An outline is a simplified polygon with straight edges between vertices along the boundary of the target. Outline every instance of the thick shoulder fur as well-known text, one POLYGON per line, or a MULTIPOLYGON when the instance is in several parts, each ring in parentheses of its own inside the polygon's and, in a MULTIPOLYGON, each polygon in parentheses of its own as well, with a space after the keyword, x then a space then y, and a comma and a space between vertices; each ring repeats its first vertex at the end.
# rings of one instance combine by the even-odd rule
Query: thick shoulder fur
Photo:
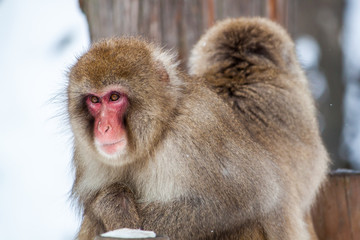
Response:
POLYGON ((298 71, 298 66, 294 52, 294 43, 283 28, 277 24, 269 20, 261 18, 241 18, 237 19, 229 19, 219 22, 205 33, 192 51, 189 61, 190 74, 202 76, 201 75, 225 72, 229 68, 237 70, 245 69, 249 65, 261 66, 267 68, 272 67, 279 68, 288 71, 298 71))
MULTIPOLYGON (((281 132, 283 127, 289 127, 286 131, 290 134, 296 134, 296 129, 301 129, 304 119, 300 119, 296 124, 293 120, 299 117, 306 118, 310 121, 314 120, 314 109, 306 78, 300 66, 297 61, 293 42, 285 30, 277 24, 269 20, 261 18, 240 18, 221 21, 207 31, 195 46, 190 56, 190 74, 204 78, 206 83, 243 118, 249 122, 248 126, 253 125, 255 135, 259 129, 265 130, 269 128, 271 133, 281 132)), ((273 137, 266 133, 263 137, 268 139, 273 137)))

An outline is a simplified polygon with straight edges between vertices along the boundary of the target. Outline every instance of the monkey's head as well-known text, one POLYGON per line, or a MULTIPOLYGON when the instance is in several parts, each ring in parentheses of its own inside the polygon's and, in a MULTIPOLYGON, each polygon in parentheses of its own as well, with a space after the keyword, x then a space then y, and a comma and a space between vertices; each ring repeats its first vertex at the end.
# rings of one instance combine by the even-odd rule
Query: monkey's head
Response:
POLYGON ((141 158, 146 154, 151 154, 156 145, 159 138, 172 116, 180 94, 182 82, 177 75, 176 65, 173 61, 173 56, 146 42, 135 38, 115 38, 99 42, 93 45, 88 52, 79 58, 77 63, 72 67, 69 74, 68 97, 68 107, 71 124, 75 139, 75 154, 86 154, 79 151, 93 151, 86 156, 94 156, 101 161, 107 164, 119 166, 141 158))

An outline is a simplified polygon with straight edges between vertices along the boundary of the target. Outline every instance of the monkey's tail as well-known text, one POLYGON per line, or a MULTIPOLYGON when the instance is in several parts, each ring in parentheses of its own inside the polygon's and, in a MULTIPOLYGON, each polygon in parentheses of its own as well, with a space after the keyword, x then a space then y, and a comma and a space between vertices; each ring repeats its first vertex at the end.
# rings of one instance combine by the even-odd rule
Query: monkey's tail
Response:
MULTIPOLYGON (((236 95, 237 90, 246 84, 250 84, 256 82, 268 81, 273 76, 275 77, 279 75, 279 71, 288 74, 293 74, 298 76, 302 74, 295 56, 294 46, 293 42, 285 30, 277 24, 269 20, 262 18, 241 18, 237 19, 229 19, 219 22, 207 31, 195 46, 192 51, 189 61, 189 74, 204 77, 209 84, 216 89, 218 93, 226 93, 232 96, 236 95)), ((306 79, 302 77, 297 79, 306 79)))

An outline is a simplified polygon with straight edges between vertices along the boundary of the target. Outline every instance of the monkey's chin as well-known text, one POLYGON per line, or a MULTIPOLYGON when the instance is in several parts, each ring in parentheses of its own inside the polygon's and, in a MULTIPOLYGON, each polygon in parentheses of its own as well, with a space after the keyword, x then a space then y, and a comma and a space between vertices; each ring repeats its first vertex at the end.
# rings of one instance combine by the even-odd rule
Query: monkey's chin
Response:
POLYGON ((95 141, 95 145, 99 153, 105 157, 110 159, 114 159, 119 157, 125 150, 124 150, 126 146, 126 142, 125 138, 120 140, 113 143, 101 143, 97 141, 95 141))

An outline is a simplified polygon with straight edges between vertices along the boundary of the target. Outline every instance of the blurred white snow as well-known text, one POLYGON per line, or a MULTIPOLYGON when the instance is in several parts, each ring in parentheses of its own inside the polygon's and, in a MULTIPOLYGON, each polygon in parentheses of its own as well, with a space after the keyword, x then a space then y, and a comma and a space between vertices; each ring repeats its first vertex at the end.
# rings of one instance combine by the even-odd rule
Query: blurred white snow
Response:
POLYGON ((66 70, 74 61, 76 56, 86 50, 89 43, 86 20, 78 7, 77 0, 1 0, 0 5, 0 116, 0 227, 1 239, 47 239, 62 240, 74 238, 79 222, 69 200, 68 195, 72 185, 73 177, 71 170, 71 137, 65 117, 56 117, 65 105, 61 102, 65 98, 58 98, 59 103, 54 104, 51 100, 57 93, 64 92, 64 84, 66 80, 66 70))
POLYGON ((345 10, 343 38, 344 66, 345 89, 344 104, 344 114, 345 116, 344 121, 343 134, 342 153, 346 159, 350 162, 353 168, 360 170, 360 50, 359 46, 360 40, 360 0, 347 0, 347 6, 345 10))

